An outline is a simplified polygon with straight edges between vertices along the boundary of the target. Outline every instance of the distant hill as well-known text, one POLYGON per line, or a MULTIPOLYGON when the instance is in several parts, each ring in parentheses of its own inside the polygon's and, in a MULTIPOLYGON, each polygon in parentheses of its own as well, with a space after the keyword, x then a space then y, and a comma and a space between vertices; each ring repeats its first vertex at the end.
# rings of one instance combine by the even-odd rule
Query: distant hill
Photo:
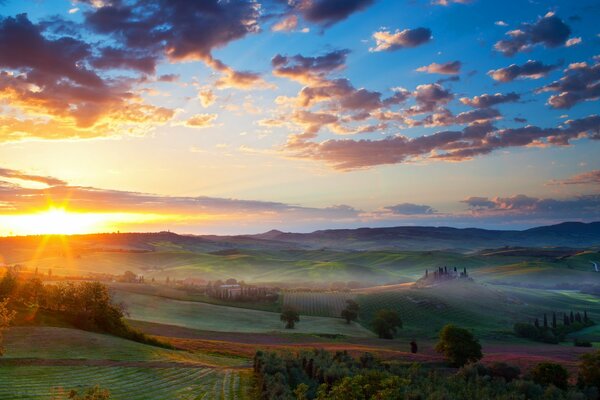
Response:
POLYGON ((490 230, 473 228, 431 227, 398 227, 321 230, 310 233, 287 233, 273 230, 263 234, 248 236, 253 238, 287 243, 315 248, 323 247, 348 250, 364 250, 385 249, 408 250, 447 250, 470 251, 509 246, 532 247, 563 247, 582 248, 600 245, 600 222, 587 223, 573 222, 567 222, 555 225, 538 227, 521 231, 513 230, 490 230))
MULTIPOLYGON (((177 251, 211 253, 217 255, 231 255, 237 250, 312 250, 325 249, 347 251, 383 250, 402 251, 426 251, 447 250, 457 252, 468 252, 516 247, 525 248, 554 247, 578 249, 600 246, 600 222, 586 223, 566 222, 557 225, 543 226, 525 230, 490 230, 474 228, 466 228, 411 226, 372 228, 320 230, 310 233, 292 233, 273 230, 262 234, 225 236, 209 235, 181 235, 170 232, 146 233, 123 233, 76 235, 70 236, 69 241, 71 248, 81 252, 91 251, 128 252, 177 251)), ((60 237, 27 236, 0 238, 0 252, 4 257, 20 250, 35 248, 41 245, 48 249, 55 247, 60 250, 64 245, 60 237)))

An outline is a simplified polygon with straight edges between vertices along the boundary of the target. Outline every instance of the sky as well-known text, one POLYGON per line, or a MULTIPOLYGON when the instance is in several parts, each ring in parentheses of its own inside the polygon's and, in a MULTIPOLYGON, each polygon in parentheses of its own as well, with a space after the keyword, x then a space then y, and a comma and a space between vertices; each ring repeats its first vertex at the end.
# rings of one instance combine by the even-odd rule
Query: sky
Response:
POLYGON ((203 0, 77 0, 0 0, 0 235, 164 230, 197 234, 235 234, 263 232, 272 229, 305 232, 319 229, 413 225, 522 229, 561 221, 600 221, 600 61, 600 3, 591 0, 565 1, 481 0, 203 0))

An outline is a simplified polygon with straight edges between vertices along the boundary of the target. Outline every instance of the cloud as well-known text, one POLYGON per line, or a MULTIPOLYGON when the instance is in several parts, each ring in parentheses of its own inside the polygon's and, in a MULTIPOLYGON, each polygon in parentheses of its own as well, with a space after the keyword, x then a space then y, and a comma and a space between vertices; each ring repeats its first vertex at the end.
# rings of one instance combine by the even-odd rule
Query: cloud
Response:
POLYGON ((520 95, 514 92, 504 94, 498 93, 492 95, 488 94, 483 94, 479 96, 475 96, 471 98, 466 97, 460 98, 460 102, 466 105, 476 108, 486 108, 494 106, 502 103, 513 102, 519 101, 520 95))
POLYGON ((276 32, 281 31, 287 32, 291 32, 296 30, 298 26, 298 17, 295 15, 291 15, 286 17, 272 26, 271 30, 276 32))
POLYGON ((435 83, 431 84, 418 85, 413 93, 417 106, 415 107, 411 107, 410 112, 413 114, 435 111, 439 106, 446 104, 452 100, 454 96, 450 91, 442 87, 440 84, 435 83))
POLYGON ((548 183, 554 185, 600 185, 600 170, 593 170, 574 175, 566 179, 558 180, 553 180, 548 183))
POLYGON ((375 2, 375 0, 299 0, 290 2, 296 11, 300 12, 305 20, 325 26, 330 26, 349 17, 353 13, 364 10, 375 2))
POLYGON ((77 186, 64 185, 63 181, 56 179, 61 185, 41 189, 24 187, 13 184, 7 185, 0 182, 0 215, 17 214, 43 210, 51 205, 66 206, 68 210, 76 212, 154 214, 171 217, 171 224, 177 223, 176 217, 183 218, 189 224, 201 224, 213 220, 224 222, 235 220, 239 223, 249 220, 254 222, 267 221, 273 224, 288 219, 292 221, 315 220, 331 221, 357 218, 361 211, 346 205, 336 205, 322 208, 308 207, 276 202, 221 198, 202 196, 172 196, 77 186))
POLYGON ((586 63, 572 63, 564 72, 564 76, 557 81, 551 83, 539 89, 538 92, 558 92, 549 98, 548 103, 551 107, 559 109, 568 109, 581 102, 597 100, 600 96, 600 61, 590 66, 586 63))
POLYGON ((401 215, 430 215, 436 213, 436 210, 430 206, 426 205, 421 205, 410 203, 402 203, 396 205, 384 207, 384 210, 388 211, 394 214, 401 215))
POLYGON ((204 89, 199 92, 198 96, 203 107, 206 108, 212 105, 216 101, 216 97, 211 89, 204 89))
POLYGON ((66 185, 66 182, 62 180, 56 178, 44 176, 28 174, 17 170, 4 168, 0 168, 0 177, 16 179, 25 181, 41 183, 45 184, 49 186, 59 186, 66 185))
POLYGON ((128 3, 117 1, 99 6, 85 12, 85 26, 97 34, 109 36, 124 47, 119 50, 133 54, 147 54, 146 59, 157 61, 165 57, 173 62, 195 60, 204 62, 212 68, 223 73, 224 77, 217 81, 217 86, 224 88, 231 87, 246 89, 254 86, 261 87, 267 86, 257 73, 245 71, 239 72, 212 57, 212 51, 244 36, 259 31, 260 4, 250 1, 225 2, 217 0, 207 0, 199 2, 159 0, 151 5, 145 2, 139 1, 128 3))
POLYGON ((407 48, 413 48, 428 42, 432 37, 431 30, 427 28, 417 28, 415 29, 411 29, 397 30, 393 33, 388 30, 383 30, 375 32, 372 36, 375 41, 375 47, 368 49, 373 52, 392 51, 407 48))
POLYGON ((214 121, 217 117, 217 114, 196 114, 190 118, 185 121, 185 126, 195 128, 205 128, 212 127, 214 121))
POLYGON ((454 62, 441 63, 443 64, 433 63, 426 66, 419 67, 416 71, 421 72, 426 72, 432 74, 443 74, 452 75, 460 73, 461 63, 460 61, 452 61, 454 62))
POLYGON ((344 68, 346 60, 349 50, 336 50, 320 56, 308 57, 298 54, 294 56, 286 56, 279 54, 275 55, 271 61, 274 75, 307 84, 322 80, 324 76, 334 71, 344 68))
POLYGON ((479 218, 490 217, 499 217, 506 218, 510 216, 530 219, 579 220, 594 220, 600 217, 600 195, 596 194, 563 199, 539 198, 520 194, 515 196, 490 198, 484 197, 472 197, 462 200, 469 208, 473 215, 479 218))
POLYGON ((287 145, 288 152, 294 157, 324 162, 338 170, 349 170, 372 167, 378 165, 434 160, 460 162, 504 148, 532 146, 567 146, 571 140, 586 137, 596 140, 600 139, 600 116, 593 115, 582 119, 565 121, 564 126, 553 128, 542 128, 534 126, 527 126, 518 128, 498 129, 489 123, 474 123, 458 131, 443 131, 428 135, 411 138, 401 135, 390 136, 384 139, 374 140, 330 139, 322 142, 296 141, 287 145))
POLYGON ((534 23, 522 23, 519 29, 508 31, 509 39, 498 41, 493 48, 507 56, 512 56, 516 53, 526 51, 537 45, 542 45, 553 48, 565 45, 572 30, 559 18, 552 13, 549 13, 534 23))
POLYGON ((571 47, 579 44, 582 42, 582 38, 580 37, 574 37, 576 38, 572 38, 568 40, 567 39, 566 45, 567 47, 571 47))
POLYGON ((447 6, 451 4, 467 4, 473 1, 471 0, 432 0, 432 4, 436 5, 447 6))
POLYGON ((525 64, 521 65, 513 64, 507 67, 489 71, 488 74, 495 80, 501 82, 509 82, 519 78, 535 79, 539 79, 546 76, 550 72, 558 68, 558 65, 546 65, 538 61, 528 60, 525 64))
POLYGON ((34 25, 23 13, 14 17, 0 18, 0 67, 5 69, 0 72, 0 101, 5 102, 13 113, 5 113, 0 131, 0 142, 32 138, 51 139, 70 139, 109 136, 113 136, 122 132, 143 133, 153 128, 148 124, 163 124, 173 116, 172 110, 147 104, 138 96, 131 92, 131 80, 115 78, 104 78, 96 71, 87 66, 93 59, 93 52, 89 44, 69 36, 44 37, 41 25, 34 25), (23 116, 18 119, 13 116, 18 112, 23 116))

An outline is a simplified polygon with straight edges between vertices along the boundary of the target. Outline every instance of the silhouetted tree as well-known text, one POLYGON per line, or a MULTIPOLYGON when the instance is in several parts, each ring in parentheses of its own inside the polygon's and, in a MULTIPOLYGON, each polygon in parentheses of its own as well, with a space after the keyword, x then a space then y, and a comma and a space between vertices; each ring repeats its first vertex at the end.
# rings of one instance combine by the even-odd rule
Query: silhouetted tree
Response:
POLYGON ((341 315, 345 320, 348 325, 351 321, 355 321, 358 317, 359 310, 360 308, 358 304, 358 303, 353 300, 350 299, 346 301, 347 304, 345 309, 341 311, 341 315))
POLYGON ((457 367, 461 367, 469 362, 475 362, 479 360, 483 357, 481 350, 481 346, 478 340, 474 337, 470 331, 448 323, 439 333, 439 340, 435 348, 437 352, 443 354, 450 365, 457 367))
POLYGON ((299 313, 292 307, 288 306, 285 306, 280 316, 280 320, 284 322, 286 322, 286 324, 285 328, 288 329, 293 329, 295 325, 295 323, 300 321, 299 313))
POLYGON ((8 308, 8 299, 4 299, 6 300, 0 301, 0 356, 2 356, 4 352, 3 343, 3 332, 10 324, 16 313, 8 308))
POLYGON ((418 351, 418 346, 415 340, 410 341, 411 353, 416 354, 418 351))
POLYGON ((534 326, 537 328, 539 328, 539 321, 537 317, 536 317, 534 322, 534 326))
POLYGON ((557 323, 556 312, 553 312, 552 321, 552 328, 555 329, 557 328, 557 323))
POLYGON ((372 326, 375 332, 378 334, 379 338, 392 339, 398 328, 402 328, 403 325, 400 317, 396 311, 385 309, 377 311, 372 322, 372 326))
POLYGON ((572 310, 570 313, 569 319, 571 323, 575 322, 574 314, 572 310))
POLYGON ((548 327, 548 323, 547 316, 544 312, 543 320, 543 324, 544 328, 547 328, 548 327))

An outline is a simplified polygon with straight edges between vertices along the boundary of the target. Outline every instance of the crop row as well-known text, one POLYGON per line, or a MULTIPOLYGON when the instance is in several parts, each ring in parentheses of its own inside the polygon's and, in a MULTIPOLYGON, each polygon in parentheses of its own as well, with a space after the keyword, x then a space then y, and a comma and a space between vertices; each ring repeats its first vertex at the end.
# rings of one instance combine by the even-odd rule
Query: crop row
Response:
POLYGON ((333 317, 340 317, 342 311, 346 306, 346 301, 355 297, 352 293, 336 292, 289 292, 284 294, 283 299, 284 306, 291 306, 298 310, 301 314, 318 316, 333 317))
POLYGON ((164 368, 124 367, 107 367, 18 366, 14 367, 0 367, 0 399, 22 400, 27 399, 60 399, 71 389, 79 390, 97 385, 110 390, 112 400, 174 399, 238 400, 242 398, 244 389, 241 385, 239 373, 228 370, 221 372, 208 368, 172 367, 164 368))

